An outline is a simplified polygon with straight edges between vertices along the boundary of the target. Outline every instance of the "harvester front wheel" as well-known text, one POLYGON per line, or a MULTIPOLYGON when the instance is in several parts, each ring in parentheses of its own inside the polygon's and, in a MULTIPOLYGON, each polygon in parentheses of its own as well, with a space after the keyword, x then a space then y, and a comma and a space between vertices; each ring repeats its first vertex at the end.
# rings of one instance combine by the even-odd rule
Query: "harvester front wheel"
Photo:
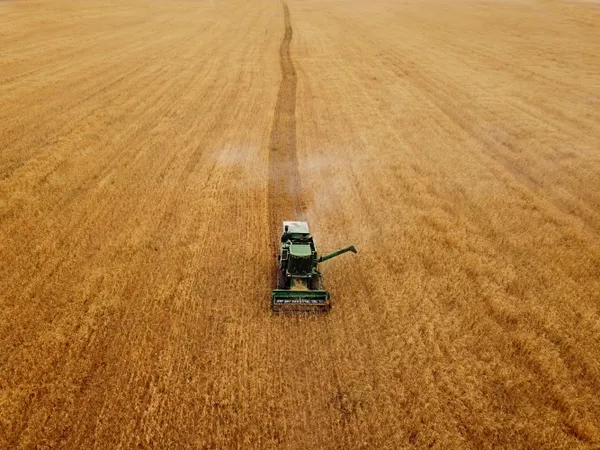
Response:
POLYGON ((322 288, 321 277, 319 276, 313 276, 310 280, 309 285, 309 289, 312 290, 321 290, 322 288))
POLYGON ((285 271, 285 270, 278 270, 277 283, 277 289, 289 289, 289 285, 288 287, 287 282, 285 271))

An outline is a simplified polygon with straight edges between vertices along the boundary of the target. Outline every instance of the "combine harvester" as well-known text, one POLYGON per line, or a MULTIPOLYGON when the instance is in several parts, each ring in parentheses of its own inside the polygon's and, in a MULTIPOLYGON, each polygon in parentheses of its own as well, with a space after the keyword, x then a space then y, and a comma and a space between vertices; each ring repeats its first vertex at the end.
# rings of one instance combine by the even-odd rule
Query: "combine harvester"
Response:
POLYGON ((273 312, 325 312, 331 310, 330 296, 329 292, 323 289, 322 275, 318 270, 318 264, 322 262, 349 251, 358 253, 354 246, 350 246, 327 255, 318 257, 316 247, 306 222, 286 221, 283 224, 283 231, 278 258, 278 266, 277 289, 272 291, 271 308, 273 312))

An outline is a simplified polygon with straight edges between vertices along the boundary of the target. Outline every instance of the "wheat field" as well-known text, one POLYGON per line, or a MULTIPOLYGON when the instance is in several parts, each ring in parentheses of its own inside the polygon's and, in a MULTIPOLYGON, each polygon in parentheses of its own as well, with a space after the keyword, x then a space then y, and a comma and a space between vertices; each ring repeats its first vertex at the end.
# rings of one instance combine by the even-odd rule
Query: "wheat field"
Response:
POLYGON ((600 443, 600 5, 590 2, 464 0, 284 0, 10 0, 0 2, 0 448, 129 449, 133 448, 436 449, 595 449, 600 443), (271 315, 269 306, 281 220, 307 219, 319 248, 326 252, 354 243, 360 254, 335 258, 321 266, 334 308, 326 315, 271 315))

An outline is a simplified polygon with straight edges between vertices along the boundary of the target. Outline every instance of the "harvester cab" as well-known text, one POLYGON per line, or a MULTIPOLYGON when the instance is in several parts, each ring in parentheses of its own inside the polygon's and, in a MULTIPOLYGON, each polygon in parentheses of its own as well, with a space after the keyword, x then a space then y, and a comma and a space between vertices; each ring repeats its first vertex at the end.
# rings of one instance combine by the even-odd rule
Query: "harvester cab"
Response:
POLYGON ((290 221, 284 221, 278 257, 278 266, 277 289, 272 291, 271 307, 273 312, 308 312, 329 311, 331 307, 329 292, 323 289, 322 276, 318 269, 319 263, 349 251, 357 253, 353 245, 321 257, 318 256, 316 247, 306 222, 290 221))

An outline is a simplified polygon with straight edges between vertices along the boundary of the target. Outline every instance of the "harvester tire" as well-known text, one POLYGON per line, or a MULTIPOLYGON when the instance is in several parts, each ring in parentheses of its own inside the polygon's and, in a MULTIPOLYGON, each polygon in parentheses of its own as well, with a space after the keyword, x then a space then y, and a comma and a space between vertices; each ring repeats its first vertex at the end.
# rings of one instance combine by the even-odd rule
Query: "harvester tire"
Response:
POLYGON ((277 289, 288 289, 289 287, 288 285, 287 287, 285 272, 284 270, 278 270, 277 281, 277 289))

